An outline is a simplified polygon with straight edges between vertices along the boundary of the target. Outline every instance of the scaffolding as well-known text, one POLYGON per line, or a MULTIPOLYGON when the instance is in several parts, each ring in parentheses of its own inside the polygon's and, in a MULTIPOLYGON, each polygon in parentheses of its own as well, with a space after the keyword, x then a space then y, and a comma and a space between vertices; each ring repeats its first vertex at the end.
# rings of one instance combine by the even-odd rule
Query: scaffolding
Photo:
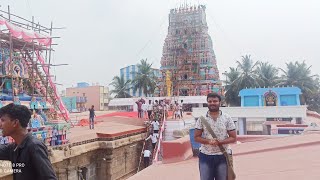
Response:
POLYGON ((211 38, 208 33, 208 28, 206 20, 205 6, 201 5, 197 6, 189 6, 184 5, 170 11, 168 33, 163 48, 163 54, 161 60, 161 68, 162 78, 160 84, 160 96, 166 96, 168 95, 167 91, 169 90, 173 96, 190 96, 205 95, 210 92, 214 92, 221 93, 221 83, 219 79, 219 72, 217 66, 211 38), (171 83, 167 83, 168 74, 170 74, 171 83))
POLYGON ((40 103, 40 109, 46 109, 45 113, 49 120, 50 119, 56 120, 63 119, 69 122, 69 112, 65 107, 60 97, 50 71, 51 66, 53 46, 52 40, 60 37, 52 37, 52 33, 54 29, 62 29, 60 28, 54 28, 52 21, 50 27, 46 27, 35 21, 33 16, 31 21, 10 12, 10 8, 9 5, 7 11, 1 10, 0 19, 0 79, 1 105, 5 102, 12 102, 16 104, 22 104, 27 105, 33 110, 37 109, 40 103))

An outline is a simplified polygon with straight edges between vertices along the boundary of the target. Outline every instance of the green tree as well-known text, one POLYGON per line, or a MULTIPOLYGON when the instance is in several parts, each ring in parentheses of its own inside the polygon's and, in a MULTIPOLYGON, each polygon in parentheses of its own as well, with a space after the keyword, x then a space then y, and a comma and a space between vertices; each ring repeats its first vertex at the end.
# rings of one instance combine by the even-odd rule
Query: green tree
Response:
POLYGON ((240 106, 240 97, 238 96, 239 92, 239 88, 237 86, 233 86, 232 84, 235 80, 239 78, 240 73, 236 68, 230 67, 229 68, 230 71, 224 74, 227 76, 226 81, 225 92, 226 90, 225 97, 226 103, 230 105, 231 106, 240 106))
POLYGON ((129 80, 125 81, 123 76, 119 77, 120 76, 114 76, 113 81, 112 80, 111 85, 115 88, 109 92, 111 92, 111 94, 115 94, 115 98, 128 98, 132 96, 128 93, 130 89, 130 85, 131 81, 129 80))
POLYGON ((312 75, 311 70, 311 66, 308 66, 304 61, 300 63, 300 62, 297 61, 295 62, 286 63, 286 68, 285 70, 280 68, 283 74, 281 77, 280 82, 277 84, 280 86, 292 86, 299 87, 302 91, 301 100, 301 104, 305 104, 309 100, 311 95, 318 91, 319 87, 318 75, 312 75))
POLYGON ((154 73, 154 70, 151 68, 152 64, 151 62, 151 64, 147 62, 147 59, 142 59, 138 65, 137 63, 138 71, 136 72, 134 72, 134 78, 132 82, 133 88, 135 91, 139 89, 142 89, 142 91, 146 97, 151 94, 155 94, 154 93, 156 86, 156 77, 154 73))
POLYGON ((259 87, 262 82, 262 81, 257 73, 256 68, 259 63, 260 62, 255 62, 251 59, 250 55, 245 55, 244 57, 243 55, 241 61, 237 61, 237 68, 230 68, 230 72, 227 73, 228 80, 226 88, 226 102, 231 106, 239 106, 240 104, 240 98, 238 97, 240 89, 259 87))
POLYGON ((241 61, 237 61, 237 70, 240 73, 237 79, 236 79, 230 84, 233 86, 237 86, 239 90, 246 88, 250 88, 259 87, 262 81, 257 74, 256 69, 256 68, 259 63, 259 61, 255 62, 251 59, 250 55, 245 55, 244 57, 243 55, 241 61))
POLYGON ((317 92, 310 93, 307 95, 306 100, 306 104, 308 105, 308 109, 312 111, 316 111, 316 112, 320 113, 320 91, 315 91, 317 92))
POLYGON ((256 72, 260 81, 261 81, 260 86, 263 87, 271 87, 275 86, 278 82, 279 81, 278 72, 278 68, 274 67, 273 65, 268 63, 269 62, 260 62, 256 69, 256 72))

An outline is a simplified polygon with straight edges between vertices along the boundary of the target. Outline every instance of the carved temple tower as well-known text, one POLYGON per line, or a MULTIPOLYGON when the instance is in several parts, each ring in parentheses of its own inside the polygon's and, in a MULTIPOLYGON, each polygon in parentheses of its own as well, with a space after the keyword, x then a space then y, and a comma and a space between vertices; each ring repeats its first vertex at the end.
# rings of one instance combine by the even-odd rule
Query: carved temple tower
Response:
POLYGON ((219 72, 217 67, 215 54, 213 50, 212 40, 208 32, 208 28, 206 20, 205 6, 199 5, 200 6, 182 7, 170 10, 168 33, 165 40, 163 48, 163 52, 161 60, 161 69, 162 77, 159 84, 160 96, 191 96, 206 95, 210 92, 215 92, 220 93, 221 87, 221 83, 219 79, 219 72))

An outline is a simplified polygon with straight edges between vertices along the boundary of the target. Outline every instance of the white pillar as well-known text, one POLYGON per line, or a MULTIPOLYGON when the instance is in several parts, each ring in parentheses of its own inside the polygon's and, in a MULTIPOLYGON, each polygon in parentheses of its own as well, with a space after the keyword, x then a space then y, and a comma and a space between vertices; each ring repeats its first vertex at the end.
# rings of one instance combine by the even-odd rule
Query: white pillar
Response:
POLYGON ((246 123, 244 122, 245 120, 245 118, 238 118, 238 125, 239 135, 245 135, 246 134, 245 130, 246 128, 245 127, 246 123))

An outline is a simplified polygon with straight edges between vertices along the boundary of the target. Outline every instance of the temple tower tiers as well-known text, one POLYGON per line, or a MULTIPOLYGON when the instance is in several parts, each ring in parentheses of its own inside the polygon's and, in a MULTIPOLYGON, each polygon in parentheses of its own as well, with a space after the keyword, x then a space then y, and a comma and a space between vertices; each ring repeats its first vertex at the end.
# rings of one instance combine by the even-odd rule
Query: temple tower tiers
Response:
POLYGON ((207 8, 203 5, 198 6, 182 7, 170 10, 168 33, 164 43, 161 61, 161 69, 162 77, 160 85, 160 96, 166 96, 170 95, 177 96, 190 96, 205 95, 210 92, 220 92, 221 84, 219 78, 219 73, 216 62, 216 59, 212 44, 212 40, 208 32, 205 9, 207 8))

